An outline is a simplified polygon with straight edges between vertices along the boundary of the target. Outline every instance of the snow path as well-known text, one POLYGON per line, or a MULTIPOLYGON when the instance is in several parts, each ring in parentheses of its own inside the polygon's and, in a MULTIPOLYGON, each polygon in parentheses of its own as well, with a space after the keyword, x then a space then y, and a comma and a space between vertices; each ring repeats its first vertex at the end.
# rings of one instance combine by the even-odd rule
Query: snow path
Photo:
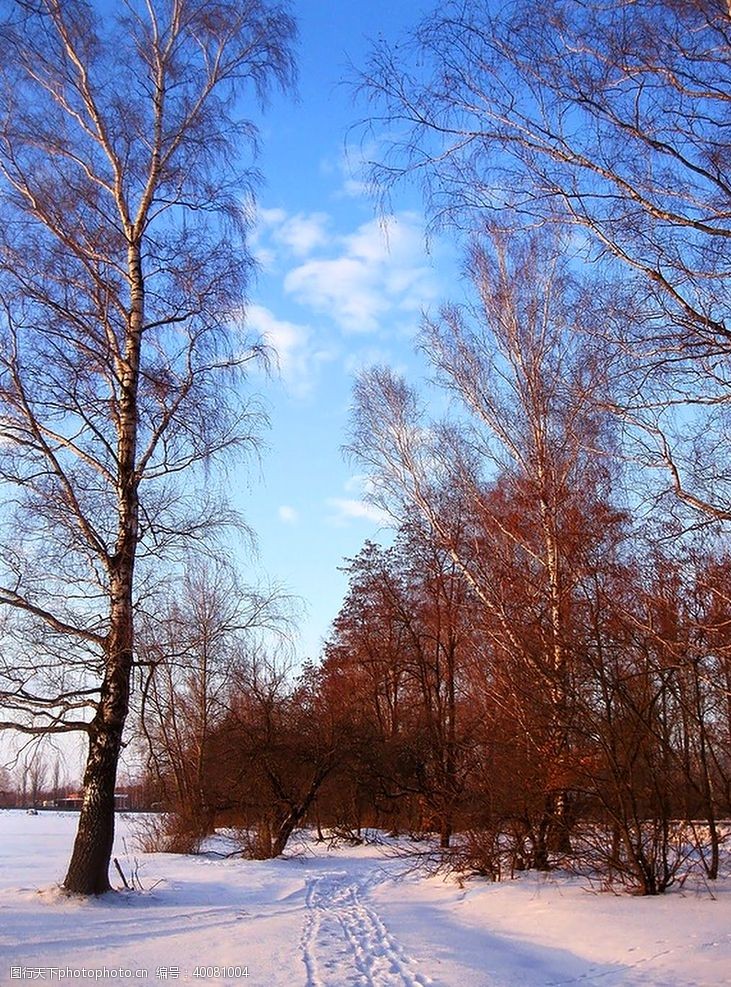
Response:
MULTIPOLYGON (((307 833, 295 842, 287 859, 252 861, 224 856, 231 844, 223 833, 198 857, 139 853, 133 846, 135 819, 120 817, 115 851, 126 874, 137 873, 144 892, 112 894, 91 900, 68 899, 52 887, 64 874, 77 820, 73 814, 45 813, 34 816, 0 809, 0 987, 32 979, 53 980, 50 970, 69 967, 109 987, 123 982, 158 987, 171 980, 194 987, 638 987, 714 987, 731 984, 731 857, 724 854, 723 876, 712 889, 688 886, 656 900, 589 893, 581 879, 559 874, 546 877, 528 874, 497 885, 475 879, 461 887, 440 877, 427 877, 408 864, 397 842, 333 848, 319 844, 307 833)), ((56 982, 84 982, 78 973, 56 982)))
POLYGON ((372 881, 354 880, 347 871, 333 871, 317 876, 308 878, 306 886, 306 913, 301 943, 301 948, 307 975, 306 987, 425 987, 432 981, 417 971, 416 964, 389 932, 378 913, 362 899, 372 881))

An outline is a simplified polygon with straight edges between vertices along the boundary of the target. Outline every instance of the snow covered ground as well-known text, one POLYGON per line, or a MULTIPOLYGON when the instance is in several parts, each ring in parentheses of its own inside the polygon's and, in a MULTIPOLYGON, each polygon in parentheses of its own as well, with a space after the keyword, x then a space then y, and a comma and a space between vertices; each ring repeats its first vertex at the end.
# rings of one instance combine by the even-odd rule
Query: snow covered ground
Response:
POLYGON ((135 817, 119 817, 116 852, 127 874, 137 864, 144 894, 110 894, 99 900, 83 901, 65 898, 52 883, 63 878, 77 820, 75 814, 0 811, 0 985, 7 987, 28 980, 63 983, 188 983, 211 987, 261 985, 277 987, 413 987, 430 984, 454 987, 556 985, 731 985, 731 879, 725 878, 712 896, 699 887, 653 899, 590 893, 576 878, 529 876, 499 885, 475 881, 460 889, 455 883, 420 876, 403 861, 374 846, 328 850, 309 843, 287 859, 259 863, 210 855, 194 857, 138 853, 130 842, 135 817))

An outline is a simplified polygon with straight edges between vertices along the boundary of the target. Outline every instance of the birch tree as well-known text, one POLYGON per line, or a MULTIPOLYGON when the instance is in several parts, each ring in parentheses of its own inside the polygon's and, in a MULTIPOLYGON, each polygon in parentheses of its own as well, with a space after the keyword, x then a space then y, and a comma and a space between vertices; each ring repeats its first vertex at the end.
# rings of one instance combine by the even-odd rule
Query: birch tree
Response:
POLYGON ((612 4, 559 0, 536 5, 522 0, 496 5, 470 1, 445 4, 396 46, 378 43, 362 79, 374 109, 368 128, 386 144, 373 172, 381 194, 404 178, 420 180, 431 218, 481 230, 486 221, 514 227, 569 221, 584 247, 584 260, 602 268, 612 287, 605 300, 602 331, 624 358, 623 387, 617 409, 636 441, 632 449, 697 520, 728 522, 731 518, 731 492, 728 479, 731 328, 729 324, 730 197, 731 11, 724 0, 629 0, 612 4))
POLYGON ((357 382, 352 451, 372 473, 375 496, 392 511, 417 510, 484 608, 483 630, 493 651, 511 670, 506 677, 533 683, 523 702, 515 702, 514 715, 521 718, 545 777, 546 806, 536 858, 539 866, 547 866, 547 837, 565 838, 566 797, 564 764, 569 760, 572 679, 571 612, 576 580, 618 518, 609 505, 611 435, 596 403, 606 386, 604 366, 576 330, 582 288, 561 256, 560 243, 537 235, 513 243, 498 235, 492 244, 473 250, 470 271, 478 300, 472 309, 446 306, 439 320, 426 322, 422 341, 440 386, 455 398, 456 415, 445 424, 427 420, 414 393, 388 370, 367 370, 357 382), (454 532, 455 505, 465 520, 458 539, 454 532))
POLYGON ((18 617, 6 642, 0 687, 6 714, 2 722, 28 733, 82 731, 89 737, 83 804, 65 889, 86 894, 106 892, 114 828, 114 785, 130 698, 136 602, 165 559, 178 560, 191 539, 203 539, 226 515, 211 483, 198 490, 179 481, 213 458, 254 442, 261 415, 241 395, 241 373, 258 352, 242 332, 241 313, 249 270, 244 206, 252 187, 256 125, 243 114, 244 98, 261 100, 272 86, 292 84, 294 23, 285 7, 260 1, 151 0, 97 8, 80 0, 42 0, 32 5, 6 1, 3 6, 0 87, 0 474, 2 478, 4 535, 0 604, 18 617))

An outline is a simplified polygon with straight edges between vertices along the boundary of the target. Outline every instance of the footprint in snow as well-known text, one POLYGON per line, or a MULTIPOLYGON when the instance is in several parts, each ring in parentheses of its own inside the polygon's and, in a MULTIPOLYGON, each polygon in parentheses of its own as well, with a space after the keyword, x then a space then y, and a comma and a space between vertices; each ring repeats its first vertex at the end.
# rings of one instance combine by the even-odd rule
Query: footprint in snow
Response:
POLYGON ((306 987, 415 987, 427 987, 431 980, 419 972, 414 961, 391 935, 375 909, 364 900, 365 890, 363 885, 340 872, 321 875, 308 879, 306 893, 306 913, 301 942, 301 949, 307 974, 306 987))

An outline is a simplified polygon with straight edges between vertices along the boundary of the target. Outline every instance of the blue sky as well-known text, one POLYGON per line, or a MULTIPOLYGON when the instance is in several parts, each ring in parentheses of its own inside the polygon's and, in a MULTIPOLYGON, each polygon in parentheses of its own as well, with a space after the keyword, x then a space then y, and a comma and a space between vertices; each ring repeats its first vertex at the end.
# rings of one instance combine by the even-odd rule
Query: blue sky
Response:
POLYGON ((426 252, 420 199, 416 192, 392 199, 393 215, 380 220, 364 186, 360 159, 376 148, 361 148, 356 136, 348 143, 348 130, 368 109, 353 103, 353 90, 343 80, 355 77, 350 64, 363 67, 372 38, 396 39, 431 9, 431 3, 411 2, 332 3, 301 0, 293 8, 300 24, 299 101, 275 97, 261 124, 262 150, 259 164, 264 176, 252 246, 261 271, 251 291, 248 319, 251 329, 264 335, 279 351, 280 377, 271 383, 259 378, 251 383, 265 396, 272 424, 260 468, 232 476, 236 502, 259 537, 259 569, 305 601, 300 657, 315 657, 344 596, 347 580, 338 570, 344 557, 355 555, 366 538, 388 537, 377 512, 363 501, 363 480, 343 458, 353 375, 359 368, 379 361, 406 371, 417 366, 412 346, 422 310, 439 304, 454 287, 454 259, 448 245, 434 241, 426 252))

